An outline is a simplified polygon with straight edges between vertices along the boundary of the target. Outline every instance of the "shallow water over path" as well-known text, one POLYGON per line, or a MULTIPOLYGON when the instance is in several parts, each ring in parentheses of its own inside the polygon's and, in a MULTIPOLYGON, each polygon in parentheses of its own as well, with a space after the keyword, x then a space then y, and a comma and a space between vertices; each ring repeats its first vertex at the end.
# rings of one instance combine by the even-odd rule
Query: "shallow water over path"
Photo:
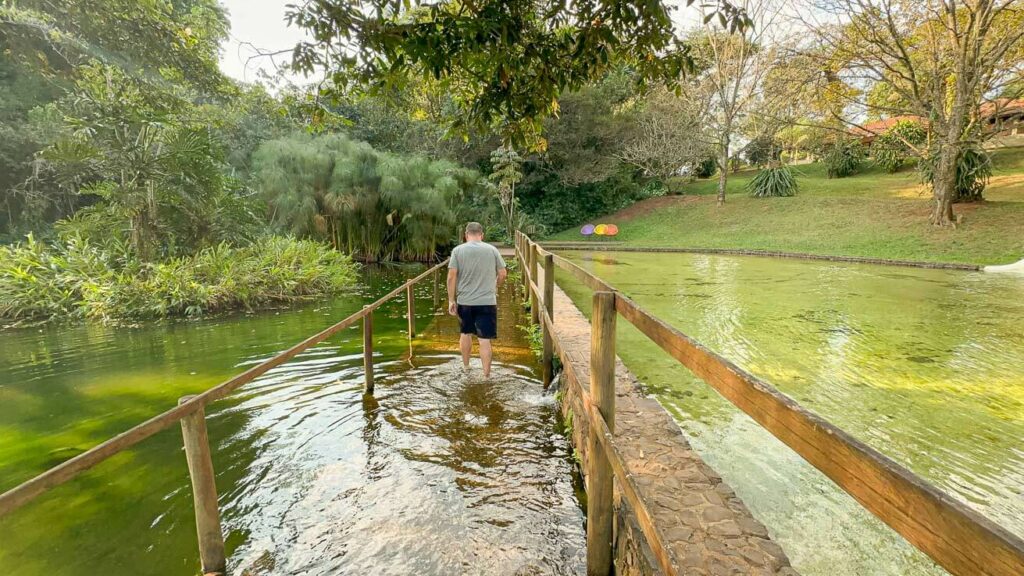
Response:
MULTIPOLYGON (((432 312, 434 288, 428 283, 416 288, 419 336, 411 350, 405 335, 404 299, 395 300, 375 314, 376 397, 362 396, 361 332, 358 325, 258 379, 207 411, 231 571, 237 574, 580 574, 583 570, 583 515, 576 498, 569 445, 560 434, 556 404, 537 381, 537 365, 515 325, 525 321, 505 293, 496 368, 490 383, 483 382, 478 367, 465 374, 455 353, 455 319, 432 312)), ((6 488, 174 404, 177 398, 209 387, 355 311, 421 268, 367 269, 364 293, 301 309, 131 329, 88 326, 0 332, 0 487, 6 488)), ((191 498, 179 431, 173 427, 0 521, 0 574, 196 574, 198 567, 191 498)))
MULTIPOLYGON (((766 258, 683 254, 564 253, 635 300, 646 309, 771 384, 802 404, 1017 534, 1024 535, 1024 279, 975 273, 766 258)), ((807 576, 923 575, 945 573, 874 518, 812 467, 620 319, 619 355, 676 418, 702 456, 721 473, 785 549, 797 569, 807 576)), ((589 310, 588 292, 562 272, 557 280, 583 309, 589 310)))

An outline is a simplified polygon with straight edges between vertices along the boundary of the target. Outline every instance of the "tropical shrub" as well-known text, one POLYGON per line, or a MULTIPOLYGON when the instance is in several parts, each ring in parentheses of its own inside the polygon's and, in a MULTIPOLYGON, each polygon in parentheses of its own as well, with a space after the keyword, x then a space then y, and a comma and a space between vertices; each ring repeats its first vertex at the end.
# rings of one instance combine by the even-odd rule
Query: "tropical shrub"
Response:
MULTIPOLYGON (((962 149, 958 157, 956 171, 953 203, 983 201, 983 193, 993 173, 991 157, 984 149, 977 145, 971 145, 962 149)), ((922 183, 930 186, 933 182, 935 169, 938 159, 938 153, 932 152, 920 160, 918 167, 922 183)))
POLYGON ((927 134, 924 128, 917 122, 903 120, 898 122, 891 128, 874 140, 871 149, 875 162, 888 173, 895 173, 901 168, 913 152, 913 148, 925 142, 927 134))
POLYGON ((836 141, 826 155, 823 160, 828 178, 841 178, 850 176, 858 170, 865 157, 864 148, 858 140, 840 140, 836 141))
POLYGON ((795 195, 798 190, 798 184, 792 170, 787 166, 779 166, 764 169, 758 172, 746 187, 753 197, 786 197, 795 195))
POLYGON ((78 237, 52 246, 29 237, 25 243, 0 247, 0 318, 6 321, 86 318, 107 321, 201 315, 241 308, 250 310, 271 303, 286 303, 337 292, 353 285, 356 280, 356 266, 350 258, 320 243, 281 237, 263 238, 248 246, 238 248, 223 244, 203 249, 192 256, 176 258, 160 263, 144 263, 134 257, 128 247, 98 246, 78 237))
POLYGON ((401 156, 376 151, 369 144, 354 141, 341 134, 314 136, 298 134, 290 137, 266 142, 253 155, 253 183, 268 203, 273 224, 280 230, 297 236, 319 239, 367 261, 403 259, 414 260, 431 259, 441 249, 457 242, 459 238, 459 208, 464 196, 484 186, 478 173, 445 161, 433 161, 421 156, 401 156))

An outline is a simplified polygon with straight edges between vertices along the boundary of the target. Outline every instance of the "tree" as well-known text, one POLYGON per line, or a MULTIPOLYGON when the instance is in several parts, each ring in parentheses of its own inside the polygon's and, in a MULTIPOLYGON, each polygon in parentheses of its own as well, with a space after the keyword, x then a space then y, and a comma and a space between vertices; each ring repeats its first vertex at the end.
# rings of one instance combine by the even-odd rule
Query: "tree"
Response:
POLYGON ((666 184, 672 176, 695 172, 697 165, 706 159, 710 152, 701 124, 701 114, 693 100, 678 97, 664 87, 657 87, 645 98, 637 115, 635 133, 624 144, 617 156, 623 161, 640 169, 646 176, 657 178, 666 184))
MULTIPOLYGON (((528 0, 434 1, 419 0, 399 3, 388 0, 349 2, 338 0, 311 0, 292 7, 288 21, 308 29, 313 40, 297 46, 293 66, 307 74, 323 68, 331 77, 327 92, 344 93, 354 88, 384 92, 404 85, 410 76, 435 78, 454 98, 461 113, 452 117, 455 129, 498 128, 514 146, 532 145, 543 149, 544 143, 539 135, 543 118, 558 112, 560 95, 599 79, 620 60, 636 68, 640 80, 660 79, 673 85, 692 64, 687 46, 676 36, 669 3, 663 1, 623 2, 608 0, 545 4, 528 0)), ((750 23, 746 13, 728 0, 713 0, 706 4, 722 25, 738 31, 750 23)))
POLYGON ((39 170, 70 194, 94 198, 95 204, 88 209, 103 216, 101 225, 107 235, 126 234, 136 255, 145 262, 173 252, 175 244, 183 240, 193 247, 197 239, 193 235, 199 228, 214 229, 210 217, 219 214, 225 206, 217 204, 227 189, 220 158, 208 128, 190 123, 184 113, 188 108, 172 93, 154 91, 148 84, 129 77, 118 68, 94 65, 81 69, 75 92, 62 99, 59 105, 66 124, 55 142, 40 153, 39 170))
POLYGON ((930 219, 935 226, 955 225, 952 205, 956 196, 957 164, 963 150, 982 137, 978 120, 978 109, 983 100, 1017 78, 1017 65, 1021 62, 1024 33, 1024 10, 1012 0, 816 0, 820 12, 837 16, 839 23, 812 24, 819 42, 828 48, 829 58, 841 72, 832 81, 847 87, 849 102, 890 116, 912 114, 929 120, 935 159, 932 183, 934 205, 930 219))
POLYGON ((230 87, 218 69, 219 44, 227 35, 227 18, 216 0, 153 0, 141 4, 132 0, 23 0, 0 5, 0 162, 4 167, 0 179, 4 218, 0 219, 0 235, 19 236, 30 230, 38 230, 88 204, 96 197, 67 194, 68 189, 41 180, 34 157, 54 142, 60 113, 50 105, 76 87, 80 70, 88 69, 89 62, 99 62, 112 69, 117 69, 160 92, 182 88, 199 95, 222 97, 230 87))
POLYGON ((729 161, 732 155, 732 144, 744 118, 758 97, 761 86, 775 57, 770 34, 779 14, 778 9, 766 0, 743 0, 740 6, 752 21, 752 25, 730 34, 711 28, 709 16, 705 16, 705 28, 692 39, 699 67, 706 69, 700 77, 701 87, 707 103, 706 124, 715 137, 719 171, 717 202, 720 206, 725 200, 729 161))
POLYGON ((516 203, 515 188, 517 183, 521 181, 523 176, 521 168, 522 160, 513 147, 501 146, 492 152, 491 157, 492 171, 488 178, 495 184, 499 201, 505 220, 505 232, 510 239, 514 237, 517 230, 516 221, 516 203))

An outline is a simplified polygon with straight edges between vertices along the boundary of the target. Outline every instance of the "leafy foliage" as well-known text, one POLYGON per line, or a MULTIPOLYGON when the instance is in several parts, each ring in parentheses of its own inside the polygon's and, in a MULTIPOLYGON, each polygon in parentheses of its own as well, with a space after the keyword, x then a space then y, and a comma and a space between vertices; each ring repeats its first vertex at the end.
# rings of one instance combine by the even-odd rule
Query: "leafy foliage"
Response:
POLYGON ((888 130, 876 138, 872 144, 871 151, 877 164, 889 173, 895 173, 901 168, 913 152, 915 148, 925 142, 927 134, 924 128, 917 122, 901 120, 888 130))
POLYGON ((458 241, 461 200, 481 184, 479 174, 445 161, 433 161, 421 156, 404 157, 377 151, 365 143, 356 142, 341 134, 314 136, 299 134, 263 143, 253 157, 254 183, 270 207, 273 223, 279 229, 295 235, 326 240, 337 248, 371 261, 399 259, 430 259, 441 249, 458 241))
POLYGON ((111 234, 126 234, 134 253, 141 259, 149 261, 227 239, 214 234, 224 226, 219 210, 233 201, 230 181, 224 177, 220 154, 208 128, 190 121, 187 107, 173 94, 156 91, 117 68, 93 65, 81 69, 76 91, 60 102, 66 124, 55 142, 40 153, 40 170, 53 182, 73 195, 91 198, 94 204, 85 211, 103 215, 111 234))
MULTIPOLYGON (((977 145, 971 145, 963 148, 957 156, 954 190, 954 203, 982 201, 983 193, 993 173, 991 157, 984 149, 977 145)), ((934 180, 936 164, 939 160, 938 154, 933 152, 923 158, 918 165, 922 183, 931 186, 934 180)))
POLYGON ((709 178, 715 174, 718 168, 717 159, 712 156, 709 156, 697 164, 694 171, 694 176, 698 178, 709 178))
POLYGON ((773 136, 766 134, 761 134, 754 138, 741 150, 741 154, 749 164, 760 167, 779 160, 782 152, 782 146, 777 142, 773 136))
POLYGON ((503 146, 496 149, 491 155, 492 172, 488 176, 494 187, 505 221, 506 240, 511 240, 515 235, 517 221, 516 219, 518 202, 515 195, 515 185, 522 180, 523 176, 521 169, 522 159, 513 147, 503 146))
POLYGON ((265 238, 247 247, 236 248, 223 244, 206 248, 191 256, 176 258, 157 264, 138 262, 128 251, 97 246, 82 238, 73 238, 66 243, 49 246, 29 236, 25 243, 0 247, 0 319, 11 321, 83 318, 107 321, 201 315, 240 308, 250 309, 271 303, 285 303, 336 292, 350 287, 356 279, 355 266, 348 257, 315 242, 280 238, 265 238))
POLYGON ((829 178, 842 178, 855 174, 859 169, 865 157, 864 149, 859 141, 839 139, 833 145, 823 159, 826 169, 826 173, 829 178))
POLYGON ((765 168, 758 172, 752 180, 748 183, 747 188, 752 196, 761 198, 768 197, 785 197, 794 196, 798 190, 798 184, 792 170, 787 166, 765 168))
MULTIPOLYGON (((687 46, 676 37, 668 2, 616 2, 600 0, 594 2, 541 4, 527 0, 487 0, 469 3, 456 1, 395 3, 390 0, 373 0, 361 3, 315 0, 292 6, 288 21, 306 28, 313 39, 296 50, 295 67, 308 73, 323 67, 332 75, 334 91, 343 91, 355 86, 380 93, 405 84, 410 76, 429 76, 442 83, 458 103, 459 113, 451 117, 457 129, 502 127, 512 145, 541 144, 538 138, 543 117, 556 113, 561 92, 577 89, 603 76, 618 58, 636 67, 640 79, 657 79, 674 83, 691 65, 687 46)), ((745 12, 726 0, 709 3, 723 25, 736 29, 750 23, 745 12)))

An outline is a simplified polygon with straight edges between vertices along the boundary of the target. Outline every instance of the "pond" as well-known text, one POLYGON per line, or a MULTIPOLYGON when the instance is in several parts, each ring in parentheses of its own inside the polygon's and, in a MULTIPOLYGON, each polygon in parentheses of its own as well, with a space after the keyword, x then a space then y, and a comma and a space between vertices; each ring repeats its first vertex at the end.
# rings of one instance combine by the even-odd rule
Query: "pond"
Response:
MULTIPOLYGON (((768 382, 806 407, 890 457, 1014 533, 1024 536, 1024 278, 951 271, 738 256, 567 251, 563 254, 634 299, 648 311, 768 382)), ((796 568, 806 576, 927 575, 946 573, 863 509, 850 497, 620 318, 618 331, 619 355, 676 419, 700 454, 729 482, 787 552, 796 568)), ((559 270, 557 281, 588 314, 590 291, 559 270)))
MULTIPOLYGON (((478 366, 465 373, 457 356, 457 323, 443 313, 443 276, 416 288, 419 334, 412 345, 407 341, 404 298, 394 300, 375 313, 376 396, 363 396, 362 335, 359 323, 210 406, 207 413, 231 573, 238 574, 582 574, 585 569, 584 514, 577 497, 580 487, 554 398, 541 388, 537 363, 516 325, 526 322, 509 289, 501 291, 502 321, 491 382, 483 381, 478 366)), ((8 488, 168 408, 180 397, 209 388, 354 312, 423 269, 413 266, 365 268, 360 292, 299 308, 189 322, 165 322, 128 329, 89 325, 0 332, 0 490, 8 488)), ((180 430, 174 426, 0 520, 0 574, 7 576, 123 574, 195 575, 199 570, 192 501, 180 430)))

